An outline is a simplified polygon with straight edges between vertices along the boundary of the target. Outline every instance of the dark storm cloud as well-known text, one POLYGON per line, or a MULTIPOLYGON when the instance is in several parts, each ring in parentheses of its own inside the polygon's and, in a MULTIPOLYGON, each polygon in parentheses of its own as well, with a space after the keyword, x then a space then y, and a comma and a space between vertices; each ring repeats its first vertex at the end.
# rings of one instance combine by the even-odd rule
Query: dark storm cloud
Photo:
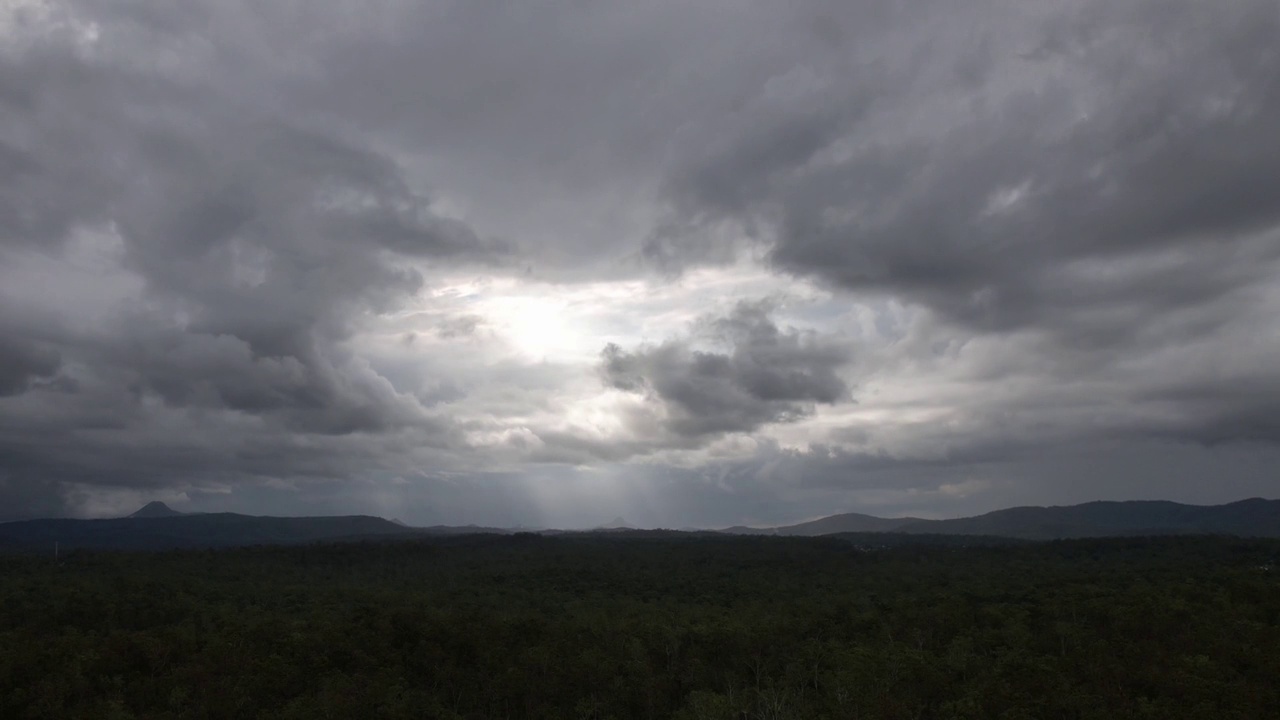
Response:
MULTIPOLYGON (((67 488, 220 491, 258 482, 326 478, 347 483, 444 461, 470 472, 499 456, 547 490, 564 464, 609 466, 639 486, 665 454, 680 455, 683 480, 723 471, 726 485, 661 491, 734 514, 790 519, 771 502, 826 509, 840 490, 895 493, 898 507, 945 507, 970 489, 970 474, 998 468, 990 498, 1047 499, 1103 440, 1121 445, 1097 456, 1116 483, 1142 457, 1127 491, 1161 496, 1160 449, 1258 486, 1254 447, 1278 441, 1280 324, 1280 9, 1273 0, 875 2, 583 3, 571 1, 287 3, 72 0, 0 13, 0 274, 0 477, 0 504, 11 515, 69 511, 67 488), (592 366, 512 360, 500 334, 513 323, 557 325, 532 304, 507 318, 477 314, 490 285, 478 283, 445 308, 388 317, 439 278, 498 264, 508 279, 595 281, 737 262, 755 252, 778 274, 745 296, 782 292, 788 278, 815 279, 835 293, 814 332, 780 326, 765 306, 746 304, 666 341, 637 343, 652 328, 618 292, 600 294, 619 309, 593 333, 620 340, 592 366), (593 369, 627 401, 561 396, 594 384, 593 369), (764 448, 728 470, 716 453, 738 440, 764 448), (856 328, 859 307, 879 316, 856 328)), ((452 507, 500 501, 441 480, 452 507)), ((688 310, 662 307, 661 334, 688 310)))
POLYGON ((601 375, 610 387, 641 394, 664 409, 663 428, 674 436, 686 438, 730 432, 749 432, 767 423, 792 422, 810 414, 814 404, 832 404, 849 399, 850 391, 837 372, 851 360, 848 346, 810 331, 778 327, 769 315, 771 308, 767 303, 741 303, 726 317, 703 321, 700 332, 729 346, 726 352, 696 349, 689 340, 670 340, 660 345, 630 352, 611 344, 602 352, 601 375))
MULTIPOLYGON (((1196 2, 1078 5, 1064 16, 1027 28, 993 52, 994 69, 980 74, 978 88, 955 97, 942 124, 919 116, 930 108, 924 79, 896 72, 903 84, 875 85, 828 76, 815 80, 829 91, 819 101, 779 119, 751 117, 715 151, 678 166, 667 183, 672 202, 691 218, 733 219, 773 235, 772 259, 782 269, 821 277, 839 286, 909 297, 960 323, 984 330, 1046 325, 1073 335, 1080 316, 1105 305, 1149 314, 1214 299, 1246 283, 1268 280, 1276 257, 1276 239, 1258 237, 1280 222, 1280 62, 1273 39, 1280 33, 1280 13, 1273 2, 1245 0, 1212 7, 1196 2), (1116 288, 1106 265, 1128 261, 1150 264, 1151 270, 1130 287, 1116 288), (1034 87, 1005 89, 1021 72, 1039 77, 1034 87), (894 132, 893 121, 922 130, 894 132)), ((1093 312, 1099 330, 1115 329, 1093 312)))
MULTIPOLYGON (((756 112, 723 115, 719 139, 703 143, 669 166, 664 187, 680 226, 698 228, 713 239, 729 221, 766 246, 775 267, 853 292, 916 303, 975 337, 991 333, 1037 335, 1044 341, 1020 346, 1016 364, 1038 364, 1045 386, 1097 386, 1132 402, 1131 415, 1118 418, 1107 395, 1084 396, 1092 406, 1065 419, 1054 408, 1031 406, 1019 415, 1033 425, 1050 424, 1064 438, 1115 433, 1218 444, 1277 441, 1276 369, 1265 368, 1275 345, 1256 342, 1257 333, 1273 333, 1274 288, 1280 280, 1280 83, 1280 6, 1265 0, 1243 0, 1210 6, 1199 2, 1071 3, 1044 14, 1033 3, 1024 18, 969 37, 970 70, 946 78, 947 62, 961 59, 950 41, 970 30, 957 17, 957 31, 900 35, 906 16, 888 20, 886 37, 905 39, 898 64, 868 63, 845 75, 823 57, 857 57, 857 42, 814 56, 794 84, 818 87, 787 104, 773 102, 778 88, 765 78, 743 104, 756 112), (1210 341, 1220 349, 1216 356, 1190 348, 1210 341)), ((978 443, 989 429, 976 392, 965 415, 978 443)), ((679 260, 681 247, 660 236, 650 251, 666 265, 679 260)), ((679 236, 694 243, 683 256, 696 264, 707 257, 693 230, 679 236)), ((926 18, 946 18, 936 8, 926 18)))
POLYGON ((106 44, 95 62, 56 33, 0 55, 0 164, 5 177, 0 199, 0 247, 16 260, 23 252, 57 258, 79 233, 120 247, 117 269, 142 279, 142 295, 119 307, 104 327, 72 330, 68 321, 12 323, 0 347, 0 449, 8 494, 78 482, 123 487, 255 477, 325 475, 378 466, 375 440, 356 448, 326 437, 411 431, 427 446, 453 443, 444 424, 427 417, 415 397, 398 391, 344 344, 365 313, 389 310, 422 285, 421 275, 395 259, 485 262, 506 252, 500 244, 479 238, 464 223, 435 214, 428 200, 411 189, 394 161, 359 140, 320 131, 225 93, 226 87, 110 58, 119 49, 106 44), (333 461, 337 446, 364 463, 333 461), (38 385, 61 372, 62 385, 38 385))
POLYGON ((10 336, 0 336, 0 396, 15 395, 26 391, 34 380, 41 378, 49 378, 56 374, 61 364, 60 358, 56 352, 24 339, 10 336))
POLYGON ((1170 387, 1157 387, 1146 391, 1142 399, 1168 410, 1168 417, 1163 422, 1153 423, 1146 430, 1155 436, 1182 442, 1190 442, 1211 447, 1235 443, 1264 443, 1280 445, 1280 378, 1270 377, 1229 383, 1189 382, 1170 387))

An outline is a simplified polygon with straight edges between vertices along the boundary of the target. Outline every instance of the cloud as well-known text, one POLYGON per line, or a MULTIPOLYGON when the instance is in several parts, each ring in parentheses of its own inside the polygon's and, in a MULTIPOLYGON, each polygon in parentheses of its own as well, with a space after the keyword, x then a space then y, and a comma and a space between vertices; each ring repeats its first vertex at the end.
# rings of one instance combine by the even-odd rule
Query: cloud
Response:
POLYGON ((61 363, 60 357, 56 353, 33 342, 24 342, 21 338, 7 337, 0 337, 0 396, 19 394, 26 391, 34 380, 52 377, 57 373, 61 363))
POLYGON ((793 422, 811 413, 814 403, 831 404, 849 400, 850 391, 837 371, 851 360, 849 348, 831 338, 793 328, 779 328, 769 316, 771 308, 767 302, 741 303, 726 317, 703 320, 696 334, 729 346, 725 352, 696 349, 693 338, 669 340, 659 345, 629 352, 612 343, 603 350, 600 371, 605 383, 616 389, 641 394, 656 407, 663 433, 685 438, 733 432, 750 432, 768 423, 793 422))
MULTIPOLYGON (((1106 478, 1120 493, 1226 500, 1259 486, 1257 469, 1280 438, 1280 293, 1280 59, 1274 1, 1025 2, 648 2, 586 7, 573 0, 490 3, 403 2, 270 4, 217 0, 165 3, 74 0, 0 6, 0 504, 9 515, 105 512, 143 496, 188 497, 195 507, 341 508, 364 494, 404 498, 424 517, 516 518, 536 498, 543 517, 604 521, 643 501, 656 517, 786 520, 859 502, 926 512, 1065 498, 1076 475, 1106 478), (1198 491, 1186 466, 1214 479, 1198 491)), ((1080 485, 1104 497, 1107 483, 1080 485)))
MULTIPOLYGON (((101 313, 97 327, 78 327, 77 317, 91 308, 69 306, 34 286, 9 299, 23 315, 0 346, 0 392, 10 397, 0 408, 0 450, 8 461, 10 487, 86 482, 127 486, 313 474, 317 459, 342 446, 325 437, 413 432, 423 447, 447 445, 450 430, 411 394, 397 390, 346 344, 369 315, 391 311, 423 286, 416 262, 493 265, 509 252, 501 242, 480 237, 462 222, 435 212, 429 199, 411 187, 397 162, 365 141, 336 135, 227 94, 230 89, 158 63, 138 65, 107 37, 85 50, 81 34, 53 30, 0 56, 0 162, 7 175, 0 199, 0 243, 15 287, 24 287, 36 271, 67 279, 83 261, 105 276, 136 279, 137 292, 91 311, 101 313)), ((374 440, 353 454, 377 468, 374 440)), ((342 473, 346 462, 319 473, 342 473)))
MULTIPOLYGON (((906 60, 881 72, 876 64, 851 74, 835 63, 802 66, 759 83, 741 113, 726 114, 710 151, 690 153, 667 174, 666 192, 687 223, 734 221, 765 242, 778 269, 822 278, 839 287, 907 298, 977 331, 1040 327, 1061 333, 1066 343, 1101 332, 1123 333, 1132 323, 1273 280, 1277 253, 1273 230, 1280 221, 1280 143, 1272 129, 1280 120, 1280 62, 1271 39, 1280 27, 1273 3, 1242 0, 1215 12, 1199 3, 1071 3, 1053 15, 1033 9, 1001 39, 982 33, 964 49, 982 56, 976 76, 959 79, 947 71, 962 66, 953 41, 973 27, 963 22, 936 35, 910 31, 908 17, 890 23, 885 44, 905 38, 906 60)), ((857 42, 840 47, 848 60, 857 60, 857 42)), ((947 12, 928 5, 930 19, 945 19, 947 12)))

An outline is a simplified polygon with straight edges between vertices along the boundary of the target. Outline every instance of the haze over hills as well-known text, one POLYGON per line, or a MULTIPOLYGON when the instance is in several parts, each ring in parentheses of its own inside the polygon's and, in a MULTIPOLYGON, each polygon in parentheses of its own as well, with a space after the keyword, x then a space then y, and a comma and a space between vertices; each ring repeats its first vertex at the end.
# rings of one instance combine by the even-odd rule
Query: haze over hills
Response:
POLYGON ((252 516, 233 513, 181 514, 170 510, 170 515, 155 514, 159 509, 150 509, 147 514, 111 519, 51 519, 20 521, 0 524, 0 548, 21 549, 51 549, 56 542, 64 551, 78 548, 102 550, 161 550, 191 548, 212 548, 270 544, 287 545, 336 540, 378 537, 416 532, 379 517, 365 516, 299 517, 252 516))
POLYGON ((636 527, 628 522, 623 516, 617 516, 609 522, 601 525, 595 529, 604 530, 627 530, 636 529, 636 527))
MULTIPOLYGON (((1192 534, 1215 534, 1280 538, 1280 501, 1255 498, 1218 506, 1197 506, 1165 501, 1100 501, 1071 506, 1009 508, 971 517, 941 520, 913 518, 884 518, 858 513, 844 513, 799 524, 770 528, 732 527, 720 533, 797 536, 872 534, 990 537, 1035 540, 1116 536, 1192 534)), ((290 544, 430 535, 511 534, 521 529, 474 526, 409 527, 397 521, 372 516, 276 517, 230 513, 186 514, 175 511, 161 502, 152 502, 128 517, 96 520, 66 519, 29 520, 0 524, 0 550, 44 550, 58 544, 61 549, 144 550, 229 547, 265 544, 290 544)), ((658 533, 674 531, 639 531, 619 517, 594 532, 658 533)), ((573 531, 539 530, 544 533, 559 534, 573 531)))
POLYGON ((843 513, 793 525, 770 528, 755 528, 743 526, 735 526, 721 531, 733 534, 765 534, 795 536, 814 536, 853 532, 892 532, 905 525, 914 522, 923 522, 918 518, 909 517, 903 518, 884 518, 858 513, 843 513))
POLYGON ((984 535, 1039 540, 1133 535, 1216 534, 1268 537, 1280 537, 1280 501, 1252 498, 1224 505, 1208 506, 1189 505, 1166 501, 1098 501, 1072 506, 1018 507, 999 510, 973 517, 939 520, 912 518, 883 518, 855 513, 835 515, 801 524, 771 528, 732 527, 722 531, 739 534, 814 535, 874 532, 951 535, 984 535))
POLYGON ((1032 539, 1134 535, 1199 534, 1227 534, 1245 536, 1280 537, 1280 500, 1251 499, 1215 506, 1197 506, 1164 501, 1093 502, 1065 507, 1020 507, 1001 510, 974 517, 911 523, 897 528, 897 532, 923 532, 943 534, 994 535, 1032 539))

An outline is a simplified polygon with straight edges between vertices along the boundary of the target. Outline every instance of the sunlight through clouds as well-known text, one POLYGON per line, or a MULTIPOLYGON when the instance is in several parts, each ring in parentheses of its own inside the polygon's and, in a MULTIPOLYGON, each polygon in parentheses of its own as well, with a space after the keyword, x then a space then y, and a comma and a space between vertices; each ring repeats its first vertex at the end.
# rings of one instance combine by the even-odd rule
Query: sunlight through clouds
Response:
POLYGON ((863 505, 921 514, 982 510, 1008 503, 1137 495, 1226 501, 1269 491, 1263 468, 1280 452, 1280 291, 1280 61, 1275 0, 1117 2, 981 0, 969 3, 747 2, 703 7, 664 1, 582 7, 559 0, 512 4, 385 0, 350 6, 329 2, 0 0, 0 520, 40 513, 100 515, 142 496, 186 497, 193 508, 334 508, 376 495, 380 511, 402 501, 407 522, 456 514, 518 522, 534 496, 539 517, 582 523, 608 521, 627 502, 691 522, 795 518, 863 505))

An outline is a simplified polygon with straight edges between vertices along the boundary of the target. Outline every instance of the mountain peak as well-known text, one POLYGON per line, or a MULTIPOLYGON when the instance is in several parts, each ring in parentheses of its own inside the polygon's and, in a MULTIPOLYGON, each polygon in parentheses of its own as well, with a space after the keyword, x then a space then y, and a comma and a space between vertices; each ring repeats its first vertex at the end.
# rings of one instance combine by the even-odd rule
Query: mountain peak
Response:
POLYGON ((608 523, 602 525, 597 529, 634 529, 634 526, 628 523, 626 519, 620 516, 618 516, 608 523))
POLYGON ((162 501, 152 501, 137 511, 128 516, 131 518, 144 518, 175 517, 185 514, 174 510, 162 501))

